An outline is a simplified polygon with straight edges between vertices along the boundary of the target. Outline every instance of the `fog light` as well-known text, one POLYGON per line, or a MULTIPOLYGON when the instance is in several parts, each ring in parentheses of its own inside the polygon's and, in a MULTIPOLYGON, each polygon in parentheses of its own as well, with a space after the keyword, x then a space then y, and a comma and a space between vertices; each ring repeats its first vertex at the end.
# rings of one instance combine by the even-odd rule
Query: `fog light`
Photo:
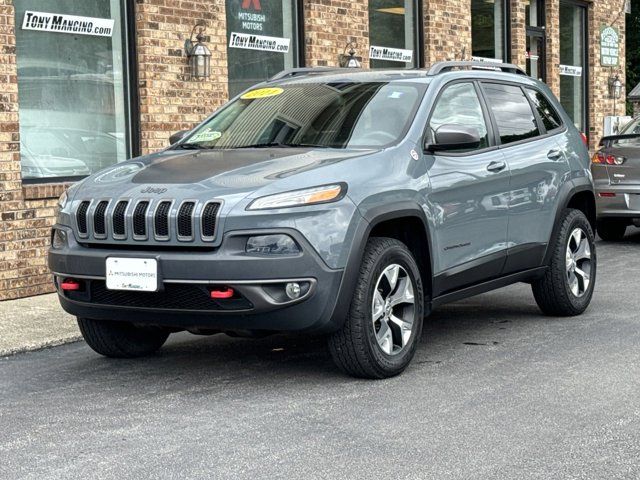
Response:
POLYGON ((286 284, 285 289, 286 294, 289 298, 293 300, 299 298, 301 293, 301 289, 300 285, 296 282, 291 282, 286 284))
POLYGON ((53 249, 61 249, 67 245, 67 233, 63 230, 54 228, 52 232, 51 245, 53 249))
POLYGON ((299 253, 300 251, 299 247, 293 239, 287 235, 281 234, 275 234, 273 235, 264 235, 251 237, 247 240, 246 247, 246 252, 254 254, 275 255, 291 255, 299 253))

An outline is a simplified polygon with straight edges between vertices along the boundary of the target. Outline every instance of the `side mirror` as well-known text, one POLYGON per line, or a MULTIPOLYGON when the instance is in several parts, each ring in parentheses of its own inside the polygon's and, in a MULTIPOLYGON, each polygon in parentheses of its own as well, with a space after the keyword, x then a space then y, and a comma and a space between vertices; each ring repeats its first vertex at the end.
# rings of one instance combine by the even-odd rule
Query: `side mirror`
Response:
POLYGON ((190 130, 182 130, 171 135, 169 139, 170 146, 171 145, 173 145, 183 139, 186 135, 190 133, 190 130))
POLYGON ((443 124, 434 132, 434 142, 425 145, 425 149, 431 152, 440 151, 478 148, 481 140, 477 128, 456 124, 443 124))

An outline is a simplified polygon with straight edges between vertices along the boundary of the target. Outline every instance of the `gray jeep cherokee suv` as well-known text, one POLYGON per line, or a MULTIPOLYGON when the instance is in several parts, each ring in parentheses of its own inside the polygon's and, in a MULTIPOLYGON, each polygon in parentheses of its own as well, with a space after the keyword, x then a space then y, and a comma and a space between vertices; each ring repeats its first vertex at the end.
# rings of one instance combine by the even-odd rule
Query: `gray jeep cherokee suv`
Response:
POLYGON ((579 132, 547 87, 509 64, 492 69, 470 62, 443 62, 424 70, 376 71, 300 69, 284 72, 238 96, 166 150, 115 165, 74 185, 62 199, 48 259, 63 308, 77 317, 84 339, 97 352, 110 357, 135 357, 159 350, 171 332, 185 330, 199 334, 261 335, 271 332, 322 332, 328 335, 331 354, 342 371, 359 377, 380 378, 396 375, 407 367, 419 342, 424 317, 437 306, 516 282, 530 282, 539 307, 547 315, 578 315, 589 306, 597 271, 594 238, 595 207, 588 152, 579 132))

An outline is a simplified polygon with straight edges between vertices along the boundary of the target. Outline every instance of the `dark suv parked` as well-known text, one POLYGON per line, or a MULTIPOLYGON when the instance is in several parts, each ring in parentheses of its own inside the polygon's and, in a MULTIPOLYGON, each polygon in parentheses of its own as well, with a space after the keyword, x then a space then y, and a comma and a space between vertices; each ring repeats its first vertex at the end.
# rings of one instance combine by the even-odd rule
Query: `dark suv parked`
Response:
POLYGON ((469 62, 444 62, 425 70, 373 71, 299 69, 285 72, 237 97, 165 151, 115 165, 73 186, 61 200, 49 260, 63 308, 76 316, 87 343, 100 354, 115 357, 141 356, 158 350, 171 332, 185 330, 200 334, 262 335, 271 332, 326 332, 332 357, 343 371, 360 377, 383 378, 404 371, 419 344, 424 317, 437 306, 516 282, 529 282, 541 311, 550 315, 578 315, 588 308, 597 274, 594 241, 595 204, 588 153, 583 139, 548 88, 511 65, 495 67, 469 62))

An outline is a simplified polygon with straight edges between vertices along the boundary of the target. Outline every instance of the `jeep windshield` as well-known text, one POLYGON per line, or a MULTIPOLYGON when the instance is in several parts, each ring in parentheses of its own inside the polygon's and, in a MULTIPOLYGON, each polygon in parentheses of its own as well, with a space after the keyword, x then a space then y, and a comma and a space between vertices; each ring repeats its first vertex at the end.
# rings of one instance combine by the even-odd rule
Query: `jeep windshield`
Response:
POLYGON ((237 98, 193 131, 184 141, 179 143, 175 148, 212 149, 258 148, 265 147, 379 148, 395 144, 406 134, 426 88, 426 84, 402 81, 389 82, 294 83, 269 87, 256 87, 237 98))

